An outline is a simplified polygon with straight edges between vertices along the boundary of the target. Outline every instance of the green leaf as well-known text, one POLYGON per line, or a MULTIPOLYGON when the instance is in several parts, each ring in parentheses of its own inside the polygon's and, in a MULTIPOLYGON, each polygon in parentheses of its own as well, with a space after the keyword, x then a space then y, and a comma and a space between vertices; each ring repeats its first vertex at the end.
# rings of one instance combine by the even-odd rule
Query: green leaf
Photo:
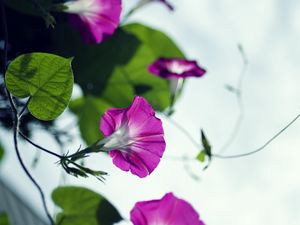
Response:
POLYGON ((80 130, 82 137, 88 145, 94 144, 99 139, 103 138, 103 136, 99 128, 101 117, 107 109, 113 107, 105 101, 100 98, 98 98, 91 96, 87 96, 75 100, 71 102, 69 106, 72 112, 74 112, 78 117, 78 121, 80 130))
POLYGON ((4 155, 4 150, 0 142, 0 161, 3 159, 4 155))
POLYGON ((153 75, 147 71, 147 66, 159 57, 184 57, 182 53, 170 38, 160 31, 138 24, 132 24, 124 26, 117 30, 111 38, 104 42, 98 45, 84 45, 76 30, 72 30, 69 26, 61 25, 57 25, 54 36, 57 52, 65 56, 75 56, 74 65, 75 80, 81 87, 85 95, 93 95, 98 97, 105 101, 113 107, 128 107, 135 95, 140 95, 145 97, 156 110, 162 111, 168 107, 170 103, 170 94, 168 81, 153 75))
POLYGON ((144 96, 149 102, 155 110, 162 111, 166 109, 170 104, 170 94, 168 81, 153 75, 147 71, 147 66, 159 57, 184 57, 182 53, 172 40, 162 32, 139 24, 132 24, 124 26, 117 30, 111 38, 104 42, 98 45, 87 45, 83 44, 78 32, 68 25, 58 24, 53 34, 56 52, 67 57, 71 56, 75 56, 73 64, 75 79, 82 89, 86 97, 72 103, 70 108, 79 118, 80 130, 83 138, 88 144, 92 144, 101 137, 99 129, 100 118, 109 107, 120 108, 128 107, 131 103, 134 95, 144 96))
POLYGON ((205 161, 205 157, 206 155, 205 150, 203 150, 197 155, 196 159, 200 161, 200 162, 204 162, 205 161))
POLYGON ((107 200, 102 196, 88 189, 81 187, 68 186, 66 187, 59 187, 54 190, 52 194, 52 198, 55 204, 63 210, 57 216, 56 220, 57 224, 64 225, 112 225, 122 220, 121 216, 115 207, 107 200))
POLYGON ((32 115, 41 120, 52 120, 59 116, 64 111, 68 104, 72 93, 73 83, 73 75, 71 65, 72 59, 67 59, 56 55, 44 53, 28 53, 30 54, 25 54, 18 57, 10 63, 6 73, 5 80, 8 90, 16 97, 23 98, 30 97, 28 108, 32 115))
POLYGON ((211 150, 211 146, 208 141, 205 135, 203 130, 201 130, 201 135, 202 143, 204 150, 205 154, 209 157, 210 160, 212 156, 211 150))
POLYGON ((201 139, 203 147, 203 151, 202 149, 198 155, 197 155, 196 159, 201 162, 205 162, 206 156, 208 157, 208 161, 207 165, 202 169, 205 170, 209 167, 209 166, 211 162, 212 158, 211 146, 208 141, 203 130, 201 128, 201 139))
POLYGON ((178 57, 183 58, 184 56, 182 52, 179 48, 167 35, 162 32, 157 30, 138 23, 133 23, 135 24, 130 24, 123 27, 123 29, 133 34, 145 45, 149 47, 154 56, 165 57, 178 57))
POLYGON ((6 214, 8 213, 1 212, 0 215, 0 225, 9 225, 10 224, 8 215, 6 214))

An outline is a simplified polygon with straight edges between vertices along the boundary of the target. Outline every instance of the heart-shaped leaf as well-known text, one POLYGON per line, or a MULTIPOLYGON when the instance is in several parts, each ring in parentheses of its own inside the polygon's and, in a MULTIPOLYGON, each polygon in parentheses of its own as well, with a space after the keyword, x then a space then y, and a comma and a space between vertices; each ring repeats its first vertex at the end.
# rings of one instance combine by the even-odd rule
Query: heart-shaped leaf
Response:
POLYGON ((52 198, 55 204, 59 206, 63 210, 57 216, 56 220, 57 224, 62 225, 112 225, 122 220, 122 218, 119 213, 113 205, 101 195, 94 192, 86 188, 70 186, 64 187, 59 187, 54 190, 52 194, 52 198))
POLYGON ((58 24, 53 33, 55 52, 61 55, 68 56, 75 56, 73 64, 75 77, 75 82, 80 85, 85 97, 75 102, 77 110, 72 105, 71 110, 79 116, 79 122, 81 134, 87 144, 91 144, 98 140, 100 136, 99 127, 100 118, 108 107, 117 108, 121 108, 128 107, 131 103, 134 96, 137 95, 145 97, 156 111, 163 111, 170 106, 170 90, 168 81, 159 77, 153 75, 148 72, 147 67, 159 57, 169 57, 184 58, 183 53, 169 37, 161 31, 139 24, 131 24, 123 26, 117 30, 111 38, 101 44, 95 45, 87 45, 83 44, 76 30, 72 30, 69 25, 58 24))
POLYGON ((67 59, 56 55, 45 53, 28 53, 30 54, 25 54, 18 57, 10 63, 6 73, 5 80, 8 90, 16 97, 23 98, 30 97, 28 108, 32 115, 41 120, 51 120, 56 118, 64 111, 68 104, 72 93, 73 85, 73 74, 71 64, 72 59, 67 59))
POLYGON ((68 56, 75 56, 74 63, 75 82, 79 84, 82 90, 85 95, 93 95, 104 100, 114 107, 127 107, 131 102, 135 95, 140 95, 145 97, 155 110, 162 111, 168 107, 170 103, 170 94, 168 81, 153 75, 148 72, 147 67, 159 57, 170 57, 183 58, 184 56, 180 49, 176 45, 167 35, 162 32, 140 24, 131 24, 120 27, 109 40, 97 45, 85 45, 81 40, 77 31, 73 30, 68 26, 59 23, 53 33, 53 37, 55 46, 55 52, 61 55, 68 56))

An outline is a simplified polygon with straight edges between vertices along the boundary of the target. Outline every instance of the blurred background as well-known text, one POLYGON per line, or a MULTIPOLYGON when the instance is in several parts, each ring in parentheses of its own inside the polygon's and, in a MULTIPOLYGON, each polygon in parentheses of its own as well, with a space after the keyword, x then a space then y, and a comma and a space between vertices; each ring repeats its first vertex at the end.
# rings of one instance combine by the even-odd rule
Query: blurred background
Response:
MULTIPOLYGON (((132 15, 127 22, 138 22, 163 31, 170 36, 183 51, 187 58, 197 60, 200 65, 207 69, 207 75, 198 79, 188 79, 182 94, 175 105, 175 112, 171 119, 185 128, 200 144, 200 127, 204 130, 214 153, 218 153, 230 138, 239 117, 243 119, 232 143, 222 154, 227 155, 245 153, 261 146, 294 118, 300 111, 299 73, 300 69, 300 2, 296 0, 230 0, 226 1, 214 0, 188 0, 184 1, 170 0, 176 9, 172 12, 157 2, 149 4, 132 15), (236 94, 232 91, 228 90, 228 86, 240 89, 243 106, 242 117, 236 94), (240 43, 248 60, 246 69, 238 47, 240 43)), ((161 198, 166 192, 171 192, 191 203, 198 212, 207 225, 217 225, 222 224, 241 225, 266 224, 279 225, 283 224, 300 225, 300 194, 299 133, 300 121, 296 121, 292 126, 261 152, 247 157, 235 159, 213 159, 208 169, 203 171, 204 164, 194 160, 182 160, 183 156, 189 159, 195 158, 199 151, 181 131, 169 120, 158 114, 162 118, 166 135, 167 148, 157 169, 148 177, 141 179, 116 168, 109 157, 99 154, 88 158, 86 163, 89 167, 106 171, 110 173, 104 184, 93 178, 75 178, 65 175, 57 164, 57 159, 43 153, 40 154, 38 163, 31 171, 44 190, 52 213, 58 212, 51 201, 51 193, 54 188, 61 184, 83 185, 105 196, 121 213, 124 218, 129 218, 129 212, 137 201, 161 198)), ((12 134, 1 128, 0 133, 2 145, 6 151, 0 166, 1 185, 0 189, 3 197, 4 189, 13 192, 4 196, 17 195, 21 200, 11 200, 24 202, 30 209, 30 215, 46 220, 39 195, 20 167, 14 152, 12 134)), ((70 132, 78 137, 66 147, 65 151, 74 151, 85 143, 80 138, 75 116, 67 110, 56 122, 57 126, 62 128, 74 124, 70 132)), ((46 147, 58 151, 60 147, 46 131, 38 130, 32 134, 32 139, 46 147)), ((30 168, 37 151, 31 146, 22 141, 20 149, 22 156, 30 168)), ((124 0, 124 11, 128 10, 138 1, 124 0)), ((80 87, 76 87, 73 94, 74 98, 81 95, 80 87)), ((0 206, 4 202, 2 196, 0 206)))

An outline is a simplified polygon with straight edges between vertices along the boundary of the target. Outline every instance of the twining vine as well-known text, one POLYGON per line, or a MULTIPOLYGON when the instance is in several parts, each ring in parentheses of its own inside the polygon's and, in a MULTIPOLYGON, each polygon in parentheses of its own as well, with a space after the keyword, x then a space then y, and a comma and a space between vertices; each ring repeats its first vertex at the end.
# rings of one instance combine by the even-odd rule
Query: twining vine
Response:
MULTIPOLYGON (((45 39, 45 43, 49 45, 49 51, 57 54, 38 52, 27 53, 12 57, 12 61, 8 61, 8 24, 5 4, 13 4, 0 0, 4 43, 2 67, 4 96, 2 100, 8 105, 12 124, 14 147, 17 158, 23 170, 39 192, 45 212, 51 225, 57 224, 68 225, 80 221, 86 221, 86 212, 70 208, 68 202, 76 206, 76 201, 85 202, 84 195, 93 200, 86 203, 96 216, 92 221, 98 224, 99 216, 110 225, 123 219, 115 208, 104 197, 85 188, 71 187, 60 187, 54 190, 52 196, 54 203, 62 209, 57 215, 54 221, 48 209, 43 190, 28 170, 21 156, 18 142, 20 137, 41 152, 51 155, 57 159, 57 163, 68 174, 77 177, 87 177, 92 176, 104 183, 107 172, 91 169, 80 162, 87 157, 99 153, 106 153, 112 158, 112 162, 115 166, 140 178, 148 177, 157 167, 161 159, 180 160, 185 162, 195 160, 208 163, 203 169, 207 169, 213 158, 230 159, 250 156, 263 150, 299 119, 300 113, 260 147, 242 154, 228 155, 223 154, 231 145, 237 136, 244 114, 242 94, 242 85, 248 63, 247 57, 239 44, 239 50, 242 56, 243 64, 237 87, 227 86, 236 96, 239 112, 235 125, 227 140, 219 151, 215 151, 205 132, 201 130, 201 143, 195 140, 189 132, 172 118, 176 102, 184 88, 186 79, 207 76, 207 70, 195 60, 187 59, 184 54, 170 38, 162 32, 140 24, 126 24, 128 18, 142 7, 152 2, 158 2, 165 5, 171 12, 175 8, 166 0, 141 0, 121 18, 122 5, 120 0, 109 1, 83 0, 74 0, 46 6, 36 0, 26 1, 45 22, 54 29, 45 31, 51 41, 45 39), (54 129, 53 123, 44 121, 53 121, 66 109, 70 102, 69 109, 77 116, 81 135, 87 144, 87 148, 79 148, 72 153, 66 152, 62 149, 60 154, 48 149, 33 141, 26 129, 21 130, 22 122, 27 125, 31 121, 37 121, 52 134, 59 146, 64 147, 61 137, 68 136, 68 129, 62 131, 54 129), (165 144, 163 122, 157 117, 156 112, 175 126, 195 147, 199 153, 195 158, 164 156, 165 144), (74 73, 76 82, 81 87, 83 94, 80 98, 70 100, 74 83, 74 73), (112 218, 108 218, 98 210, 103 207, 111 213, 112 218), (71 40, 67 43, 62 41, 65 36, 71 40), (22 119, 28 115, 32 116, 26 122, 22 119), (65 26, 67 20, 74 29, 65 26), (58 13, 68 14, 67 19, 58 13), (101 4, 107 4, 103 8, 101 4), (100 70, 101 76, 97 75, 100 70)), ((196 210, 186 201, 177 197, 171 192, 165 194, 161 199, 137 202, 130 212, 130 221, 135 225, 147 225, 157 221, 185 221, 181 215, 188 214, 190 218, 184 225, 205 225, 196 210), (152 209, 158 208, 164 213, 158 213, 158 218, 153 218, 152 209), (173 209, 164 205, 171 203, 179 206, 173 209)), ((18 5, 12 7, 18 10, 18 5)))

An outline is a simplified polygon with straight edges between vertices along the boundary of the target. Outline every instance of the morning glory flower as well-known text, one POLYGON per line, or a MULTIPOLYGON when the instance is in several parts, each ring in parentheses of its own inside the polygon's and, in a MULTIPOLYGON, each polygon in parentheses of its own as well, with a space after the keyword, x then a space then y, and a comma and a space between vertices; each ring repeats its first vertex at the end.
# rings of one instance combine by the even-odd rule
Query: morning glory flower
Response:
POLYGON ((114 32, 118 26, 120 21, 121 7, 121 0, 72 0, 64 3, 63 12, 70 13, 69 18, 72 25, 79 30, 80 33, 85 42, 91 44, 95 43, 99 43, 111 36, 114 32))
POLYGON ((199 215, 195 210, 189 203, 184 200, 178 198, 171 193, 167 193, 162 199, 158 200, 153 200, 147 201, 137 202, 133 208, 130 213, 130 219, 134 225, 204 225, 204 222, 199 219, 199 215))
POLYGON ((173 113, 173 109, 172 109, 177 93, 180 88, 177 87, 182 86, 182 80, 189 77, 202 77, 206 72, 206 70, 199 66, 196 61, 192 60, 188 60, 179 58, 159 58, 154 62, 150 65, 148 67, 148 71, 153 74, 162 78, 170 80, 170 87, 171 99, 170 110, 169 114, 173 113))
POLYGON ((100 128, 106 138, 100 141, 95 145, 101 146, 101 150, 109 151, 109 155, 113 158, 113 162, 116 166, 125 171, 130 171, 134 174, 142 178, 150 174, 157 166, 164 152, 166 146, 164 138, 164 133, 161 120, 156 117, 154 111, 149 103, 142 97, 136 96, 131 104, 128 108, 110 109, 104 114, 101 120, 100 128))
POLYGON ((168 79, 171 78, 180 78, 195 77, 199 77, 203 76, 206 72, 207 71, 199 66, 198 66, 197 62, 193 60, 189 60, 176 58, 159 58, 153 63, 148 67, 148 71, 155 75, 168 79))

